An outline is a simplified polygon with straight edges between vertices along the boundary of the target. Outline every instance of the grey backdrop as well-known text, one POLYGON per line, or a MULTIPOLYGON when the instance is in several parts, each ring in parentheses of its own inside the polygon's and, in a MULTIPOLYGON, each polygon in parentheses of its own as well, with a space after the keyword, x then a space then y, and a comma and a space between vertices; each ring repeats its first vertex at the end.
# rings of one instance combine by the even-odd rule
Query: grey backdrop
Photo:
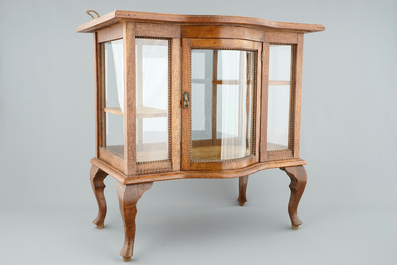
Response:
POLYGON ((180 0, 158 1, 96 1, 92 0, 48 1, 22 1, 0 0, 0 264, 110 264, 123 262, 118 255, 123 243, 123 231, 115 188, 115 180, 109 177, 106 181, 107 187, 108 212, 104 230, 97 230, 91 223, 98 210, 88 179, 89 161, 94 155, 94 86, 92 34, 75 34, 75 28, 91 19, 84 11, 92 8, 102 15, 117 9, 122 10, 187 14, 205 14, 247 16, 279 21, 325 24, 326 32, 305 34, 301 139, 301 157, 307 161, 308 184, 299 209, 300 216, 304 223, 298 231, 291 231, 287 212, 289 178, 279 170, 262 171, 251 176, 248 185, 248 201, 245 207, 237 207, 237 180, 183 180, 155 183, 138 204, 137 231, 134 264, 292 264, 396 264, 397 226, 396 185, 397 133, 397 0, 369 0, 317 1, 313 0, 243 1, 184 1, 180 0))

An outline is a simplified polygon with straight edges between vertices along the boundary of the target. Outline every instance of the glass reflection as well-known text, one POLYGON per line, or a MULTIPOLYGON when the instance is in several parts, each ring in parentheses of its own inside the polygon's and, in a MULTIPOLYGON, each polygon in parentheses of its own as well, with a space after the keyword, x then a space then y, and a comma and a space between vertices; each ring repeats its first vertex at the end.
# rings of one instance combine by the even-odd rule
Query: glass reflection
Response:
POLYGON ((253 109, 253 97, 255 81, 254 72, 255 53, 250 51, 228 50, 193 49, 192 52, 191 94, 192 103, 191 107, 192 125, 191 139, 192 141, 192 152, 191 156, 193 160, 227 160, 241 158, 252 154, 252 143, 253 133, 252 129, 253 109))
POLYGON ((270 45, 269 64, 269 74, 268 109, 267 136, 267 150, 281 150, 288 149, 289 137, 290 104, 291 76, 291 55, 292 51, 290 45, 270 45))

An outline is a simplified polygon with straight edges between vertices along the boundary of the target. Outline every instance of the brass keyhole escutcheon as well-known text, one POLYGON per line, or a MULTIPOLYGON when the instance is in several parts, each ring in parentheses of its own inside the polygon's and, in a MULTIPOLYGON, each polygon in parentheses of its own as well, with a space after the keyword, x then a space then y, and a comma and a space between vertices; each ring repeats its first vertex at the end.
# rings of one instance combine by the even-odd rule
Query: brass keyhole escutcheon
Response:
POLYGON ((189 93, 188 92, 184 92, 183 95, 183 106, 184 108, 188 108, 189 106, 189 99, 190 101, 189 97, 189 93))

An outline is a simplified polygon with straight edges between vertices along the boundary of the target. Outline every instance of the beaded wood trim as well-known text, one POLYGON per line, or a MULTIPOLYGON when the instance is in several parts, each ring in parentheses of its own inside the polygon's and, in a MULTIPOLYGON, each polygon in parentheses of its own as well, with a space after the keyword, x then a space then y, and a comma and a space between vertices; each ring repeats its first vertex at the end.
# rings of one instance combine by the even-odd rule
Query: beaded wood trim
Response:
MULTIPOLYGON (((274 150, 268 151, 268 153, 275 153, 287 151, 292 151, 293 149, 293 139, 294 123, 295 111, 294 113, 295 107, 295 90, 296 62, 296 44, 276 43, 270 43, 270 45, 285 46, 291 46, 291 75, 290 80, 291 78, 290 87, 290 103, 291 101, 290 108, 289 126, 288 145, 288 149, 274 150)), ((290 156, 270 157, 269 156, 268 161, 281 160, 286 160, 290 159, 294 156, 292 155, 288 155, 290 156)))
MULTIPOLYGON (((268 161, 288 160, 295 157, 292 156, 294 155, 290 155, 288 156, 282 156, 272 157, 268 158, 268 161)), ((281 150, 284 151, 286 150, 281 150)))
MULTIPOLYGON (((252 147, 251 145, 252 154, 240 158, 230 159, 224 159, 210 160, 192 159, 192 140, 190 140, 190 163, 209 163, 230 162, 234 162, 246 159, 251 156, 256 156, 256 149, 255 151, 256 144, 256 123, 257 93, 257 71, 258 55, 258 51, 254 49, 242 49, 238 48, 223 47, 215 50, 234 50, 247 51, 254 52, 254 72, 253 97, 253 107, 252 124, 251 141, 252 147)), ((192 49, 210 50, 214 50, 213 47, 190 47, 190 55, 192 49)), ((192 132, 192 108, 193 100, 190 103, 190 132, 192 132)), ((192 56, 190 56, 190 69, 192 66, 192 56)), ((193 82, 190 82, 190 91, 192 91, 191 84, 193 82)), ((190 72, 192 73, 192 69, 190 72)))
POLYGON ((173 170, 170 168, 153 168, 151 169, 138 169, 137 171, 137 175, 153 174, 160 173, 170 172, 173 170))
MULTIPOLYGON (((171 39, 167 38, 149 37, 141 37, 137 36, 134 38, 139 39, 146 39, 167 40, 168 42, 168 159, 153 161, 148 161, 136 162, 137 165, 146 164, 153 164, 165 162, 171 162, 172 150, 172 118, 171 120, 172 114, 172 77, 171 79, 172 73, 172 55, 171 53, 172 49, 171 44, 172 46, 171 39)), ((148 173, 139 173, 141 172, 145 172, 149 170, 137 170, 137 174, 150 174, 148 173)), ((156 173, 160 173, 158 172, 153 172, 156 173)))

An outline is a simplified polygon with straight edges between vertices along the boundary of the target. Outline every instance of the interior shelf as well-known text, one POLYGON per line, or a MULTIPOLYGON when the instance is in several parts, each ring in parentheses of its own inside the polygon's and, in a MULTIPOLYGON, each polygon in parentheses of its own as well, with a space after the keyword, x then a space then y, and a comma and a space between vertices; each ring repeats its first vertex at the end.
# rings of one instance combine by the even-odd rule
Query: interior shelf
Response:
MULTIPOLYGON (((154 149, 150 144, 146 145, 142 145, 140 149, 139 146, 136 155, 136 161, 140 162, 149 161, 157 161, 166 159, 168 156, 168 148, 166 144, 161 145, 161 142, 159 146, 159 148, 154 149)), ((116 145, 112 146, 107 146, 103 148, 105 149, 123 158, 124 158, 124 145, 116 145)))
POLYGON ((290 85, 290 81, 285 81, 273 80, 269 80, 269 85, 273 85, 271 86, 278 85, 290 85))
POLYGON ((267 142, 267 149, 268 151, 279 150, 283 150, 288 149, 288 146, 283 145, 269 142, 267 142))
MULTIPOLYGON (((140 106, 142 107, 137 107, 137 111, 136 116, 138 118, 146 118, 163 117, 167 117, 167 110, 160 109, 156 108, 148 107, 140 106)), ((122 112, 120 107, 107 107, 109 108, 104 108, 104 110, 105 112, 123 116, 123 112, 122 112)))

